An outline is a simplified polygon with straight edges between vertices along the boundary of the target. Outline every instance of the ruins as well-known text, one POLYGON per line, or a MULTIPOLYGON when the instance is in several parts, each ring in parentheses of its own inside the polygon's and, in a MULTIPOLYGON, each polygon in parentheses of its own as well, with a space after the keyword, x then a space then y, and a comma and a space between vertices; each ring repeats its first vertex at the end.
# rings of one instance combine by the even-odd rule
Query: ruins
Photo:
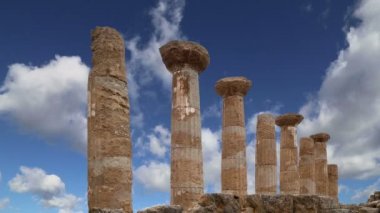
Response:
POLYGON ((304 137, 300 139, 300 159, 299 163, 300 185, 300 194, 313 195, 315 194, 315 172, 314 151, 314 140, 309 137, 304 137))
POLYGON ((127 88, 124 41, 121 35, 114 29, 107 27, 98 27, 92 31, 92 50, 93 54, 92 61, 93 65, 92 70, 89 75, 88 86, 88 204, 90 213, 107 212, 107 211, 132 213, 132 196, 131 198, 132 184, 131 143, 129 113, 130 109, 127 88))
POLYGON ((297 132, 296 129, 298 124, 303 120, 303 116, 299 114, 290 113, 278 116, 275 121, 277 126, 281 127, 280 155, 280 194, 291 194, 295 195, 299 194, 300 187, 299 183, 298 160, 297 136, 297 132))
POLYGON ((222 151, 221 174, 221 183, 222 193, 238 195, 240 197, 247 195, 247 177, 246 154, 246 133, 244 107, 244 97, 252 85, 251 81, 243 77, 228 77, 219 80, 215 86, 216 91, 223 99, 222 137, 222 151))
MULTIPOLYGON (((244 109, 244 98, 253 83, 245 77, 227 77, 219 80, 215 86, 216 91, 223 99, 221 180, 222 194, 204 194, 203 165, 201 135, 201 121, 199 87, 199 74, 209 66, 210 58, 207 50, 199 44, 191 41, 171 41, 159 49, 164 64, 172 76, 171 154, 170 206, 158 206, 138 212, 264 212, 269 211, 280 212, 331 212, 341 208, 338 202, 338 167, 334 164, 327 164, 326 142, 331 138, 327 133, 321 133, 301 138, 299 153, 297 145, 297 126, 303 119, 302 114, 290 113, 276 116, 266 113, 257 115, 255 176, 256 195, 247 195, 247 175, 245 114, 244 109), (277 166, 275 125, 280 126, 280 195, 277 195, 277 166)), ((107 27, 97 27, 92 33, 93 66, 88 80, 88 204, 90 213, 132 213, 132 162, 130 126, 129 114, 130 110, 127 87, 124 42, 122 36, 114 29, 107 27)))
POLYGON ((255 173, 255 186, 256 194, 275 195, 277 190, 277 164, 276 141, 275 124, 275 120, 274 116, 268 113, 258 115, 257 119, 256 142, 256 150, 255 173))
POLYGON ((314 144, 315 166, 315 173, 316 193, 317 195, 326 196, 328 196, 328 179, 327 158, 327 142, 330 138, 329 134, 325 133, 319 133, 309 136, 314 140, 314 144))
POLYGON ((202 148, 201 137, 200 101, 199 92, 199 82, 198 77, 200 73, 206 69, 209 63, 209 56, 207 50, 197 43, 186 41, 171 41, 160 48, 162 59, 166 67, 172 74, 172 95, 171 138, 171 205, 180 205, 186 208, 190 207, 202 196, 204 189, 202 148))

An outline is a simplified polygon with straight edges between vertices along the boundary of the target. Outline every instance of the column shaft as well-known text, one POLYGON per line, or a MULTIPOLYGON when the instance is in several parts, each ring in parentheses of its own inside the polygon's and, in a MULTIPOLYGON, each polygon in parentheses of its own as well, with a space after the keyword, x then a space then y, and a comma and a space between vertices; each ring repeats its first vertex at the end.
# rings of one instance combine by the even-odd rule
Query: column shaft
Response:
POLYGON ((329 164, 328 167, 328 196, 335 199, 337 202, 338 200, 338 169, 337 165, 333 164, 329 164))
POLYGON ((242 198, 247 192, 247 179, 246 156, 246 139, 244 115, 244 98, 240 95, 231 95, 223 98, 223 121, 222 144, 222 169, 221 173, 222 187, 222 193, 226 193, 238 195, 242 198))
POLYGON ((281 194, 299 194, 299 183, 298 162, 298 151, 296 143, 296 126, 282 126, 281 129, 280 157, 280 188, 281 194))
POLYGON ((299 164, 300 182, 300 194, 313 195, 315 194, 315 172, 314 151, 314 141, 310 138, 301 138, 300 145, 300 160, 299 164))
POLYGON ((315 142, 315 172, 316 192, 317 195, 327 196, 328 194, 328 179, 327 160, 326 143, 324 142, 315 142))
POLYGON ((270 114, 261 114, 257 117, 256 146, 256 150, 255 173, 255 186, 256 194, 275 195, 277 190, 277 165, 275 133, 275 121, 274 117, 270 114))
POLYGON ((172 122, 171 151, 171 204, 180 205, 186 208, 190 207, 192 203, 199 199, 203 192, 203 176, 201 132, 200 106, 198 72, 194 70, 189 66, 185 66, 180 70, 173 72, 172 93, 173 91, 172 104, 172 122))
POLYGON ((93 67, 89 77, 88 92, 88 198, 89 212, 102 212, 102 210, 112 210, 124 212, 132 212, 132 203, 131 192, 132 188, 131 155, 130 123, 129 118, 129 103, 127 91, 125 60, 125 50, 123 38, 117 31, 111 28, 103 27, 97 27, 92 33, 93 67))

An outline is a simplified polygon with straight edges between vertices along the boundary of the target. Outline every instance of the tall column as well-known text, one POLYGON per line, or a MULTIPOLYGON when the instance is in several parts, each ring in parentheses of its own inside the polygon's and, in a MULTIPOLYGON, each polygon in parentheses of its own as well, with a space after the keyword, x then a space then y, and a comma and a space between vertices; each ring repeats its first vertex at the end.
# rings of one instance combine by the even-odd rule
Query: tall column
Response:
POLYGON ((300 194, 313 195, 315 194, 315 175, 314 148, 314 140, 308 137, 303 137, 300 141, 300 159, 299 163, 300 185, 300 194))
POLYGON ((256 194, 275 195, 277 190, 277 164, 275 125, 275 120, 273 115, 269 114, 260 114, 257 118, 256 143, 256 150, 255 173, 255 186, 256 194))
POLYGON ((209 56, 207 50, 202 46, 196 43, 188 41, 171 41, 160 48, 162 59, 167 69, 173 74, 172 85, 172 104, 171 137, 171 205, 181 205, 186 209, 192 206, 200 197, 203 193, 204 182, 203 181, 203 167, 201 133, 200 105, 199 88, 199 84, 198 75, 209 65, 209 56))
POLYGON ((316 190, 316 194, 318 195, 327 196, 328 194, 328 179, 327 158, 327 152, 326 150, 327 146, 327 142, 330 138, 330 136, 326 133, 321 133, 313 135, 310 136, 314 141, 315 166, 315 174, 316 190))
POLYGON ((328 196, 335 199, 337 202, 338 200, 338 166, 335 164, 328 164, 328 196))
POLYGON ((251 81, 243 77, 227 77, 218 81, 215 86, 216 92, 223 97, 222 148, 221 177, 222 193, 233 194, 243 198, 247 193, 247 177, 246 154, 246 134, 244 108, 244 97, 252 85, 251 81))
POLYGON ((280 190, 281 194, 299 194, 299 183, 298 160, 298 151, 296 141, 297 138, 296 127, 303 119, 303 115, 289 113, 277 117, 275 121, 277 125, 281 127, 280 157, 280 190))
POLYGON ((97 27, 92 32, 92 49, 93 55, 92 59, 93 67, 89 77, 88 88, 88 179, 88 200, 89 212, 94 212, 98 213, 111 211, 128 213, 132 213, 132 203, 131 192, 132 188, 131 147, 128 94, 127 89, 124 40, 120 34, 114 29, 107 27, 97 27))

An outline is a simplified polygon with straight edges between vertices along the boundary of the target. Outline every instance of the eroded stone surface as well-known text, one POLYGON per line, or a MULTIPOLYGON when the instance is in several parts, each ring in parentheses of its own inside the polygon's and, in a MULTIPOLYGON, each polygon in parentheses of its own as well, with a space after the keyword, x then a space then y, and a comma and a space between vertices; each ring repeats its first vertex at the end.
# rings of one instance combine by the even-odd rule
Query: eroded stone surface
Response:
POLYGON ((338 166, 335 164, 328 164, 328 196, 337 200, 338 202, 338 166))
POLYGON ((222 193, 231 194, 241 197, 245 196, 247 192, 247 178, 246 155, 246 135, 244 109, 244 96, 248 91, 252 84, 251 81, 243 77, 228 77, 222 79, 217 82, 215 88, 218 94, 223 97, 222 147, 221 180, 222 193))
POLYGON ((299 164, 300 184, 300 194, 312 195, 315 194, 315 172, 314 151, 314 140, 308 137, 303 137, 300 141, 300 160, 299 164))
POLYGON ((172 102, 171 145, 171 205, 180 205, 185 209, 191 207, 200 197, 203 193, 203 168, 201 134, 200 106, 198 73, 202 72, 207 66, 209 62, 209 56, 207 50, 197 43, 186 41, 172 41, 161 47, 160 52, 164 63, 169 70, 173 74, 172 85, 172 102))
POLYGON ((183 212, 183 208, 181 206, 175 205, 160 205, 158 206, 150 207, 143 210, 137 211, 137 213, 181 213, 183 212))
POLYGON ((314 144, 315 168, 315 176, 316 190, 316 194, 319 195, 328 196, 328 180, 327 159, 327 144, 326 144, 330 137, 327 133, 319 133, 317 134, 309 136, 314 140, 314 144))
POLYGON ((240 201, 238 196, 236 196, 228 194, 222 194, 215 193, 211 194, 206 194, 202 196, 196 205, 191 208, 186 212, 191 213, 217 213, 215 212, 222 213, 236 213, 241 212, 241 206, 240 201))
POLYGON ((132 212, 132 204, 131 191, 132 187, 131 158, 131 147, 129 115, 129 103, 127 90, 124 41, 120 34, 114 29, 107 27, 97 27, 92 33, 93 68, 89 76, 88 91, 88 198, 89 212, 132 212))
POLYGON ((257 118, 256 141, 256 150, 255 173, 255 186, 256 194, 260 194, 275 195, 277 188, 277 161, 276 152, 275 129, 275 120, 273 115, 269 114, 260 114, 257 118))
POLYGON ((303 116, 299 114, 288 113, 277 117, 275 121, 277 125, 281 127, 280 157, 280 190, 281 194, 299 194, 300 187, 299 183, 298 158, 298 150, 296 141, 297 135, 296 130, 296 126, 303 120, 303 116))

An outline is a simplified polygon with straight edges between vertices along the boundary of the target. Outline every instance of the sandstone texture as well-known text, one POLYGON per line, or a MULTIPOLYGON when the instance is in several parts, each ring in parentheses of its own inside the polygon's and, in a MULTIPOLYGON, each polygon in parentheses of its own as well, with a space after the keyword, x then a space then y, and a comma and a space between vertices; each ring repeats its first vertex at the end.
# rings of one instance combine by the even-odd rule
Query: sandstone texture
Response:
POLYGON ((137 213, 181 213, 183 212, 183 208, 181 206, 175 205, 161 205, 159 206, 158 206, 147 208, 143 210, 137 211, 137 213))
POLYGON ((197 43, 186 41, 173 41, 166 44, 160 48, 162 59, 167 68, 173 74, 172 83, 172 104, 171 127, 171 205, 180 205, 186 209, 193 205, 199 199, 203 193, 203 165, 201 135, 200 102, 198 74, 206 68, 209 62, 209 56, 207 50, 197 43))
POLYGON ((298 159, 298 150, 296 141, 297 135, 296 127, 303 119, 302 115, 298 114, 289 113, 277 117, 275 121, 277 125, 281 127, 280 157, 280 190, 281 194, 292 194, 294 195, 299 194, 300 187, 299 182, 298 159))
POLYGON ((132 203, 131 192, 132 188, 131 147, 130 124, 129 117, 130 109, 128 97, 126 77, 125 52, 124 40, 120 34, 114 29, 107 27, 97 27, 92 33, 92 49, 93 55, 92 59, 93 65, 92 70, 89 76, 88 91, 88 203, 90 212, 132 212, 132 203))
POLYGON ((300 160, 299 164, 300 184, 300 194, 310 195, 314 195, 315 193, 315 168, 314 163, 315 165, 314 158, 314 140, 308 137, 303 137, 300 141, 300 160))
POLYGON ((215 84, 216 92, 223 97, 223 107, 222 136, 222 151, 221 174, 221 183, 222 193, 231 194, 241 197, 245 196, 247 193, 247 177, 246 154, 246 133, 244 107, 244 96, 248 91, 252 84, 251 81, 243 77, 228 77, 220 80, 215 84))
POLYGON ((261 114, 257 116, 256 143, 256 150, 255 173, 255 189, 257 194, 275 195, 277 190, 277 161, 276 150, 275 119, 273 115, 269 114, 261 114))
POLYGON ((317 195, 328 196, 328 179, 327 158, 327 142, 330 138, 330 136, 326 133, 319 133, 317 134, 309 136, 314 140, 314 150, 315 160, 315 175, 316 189, 316 193, 317 195))
POLYGON ((335 164, 328 164, 328 196, 337 200, 338 200, 338 166, 335 164))

